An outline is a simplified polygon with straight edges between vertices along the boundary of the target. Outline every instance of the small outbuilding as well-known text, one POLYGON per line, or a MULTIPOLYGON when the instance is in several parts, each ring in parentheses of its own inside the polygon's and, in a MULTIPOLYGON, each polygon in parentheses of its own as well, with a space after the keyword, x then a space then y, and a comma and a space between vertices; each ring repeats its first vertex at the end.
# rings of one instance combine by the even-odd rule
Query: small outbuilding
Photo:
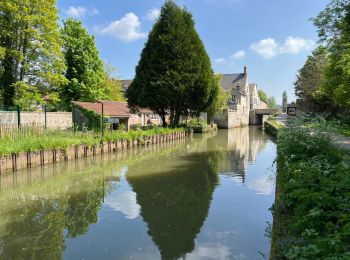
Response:
POLYGON ((73 101, 72 104, 73 108, 72 113, 74 123, 81 129, 88 128, 92 129, 101 127, 100 126, 102 114, 104 119, 103 119, 105 123, 109 123, 111 130, 117 130, 122 124, 128 129, 133 126, 145 126, 153 124, 156 125, 160 124, 160 117, 148 109, 140 109, 134 112, 129 108, 127 102, 115 101, 110 101, 100 100, 95 102, 87 102, 73 101))

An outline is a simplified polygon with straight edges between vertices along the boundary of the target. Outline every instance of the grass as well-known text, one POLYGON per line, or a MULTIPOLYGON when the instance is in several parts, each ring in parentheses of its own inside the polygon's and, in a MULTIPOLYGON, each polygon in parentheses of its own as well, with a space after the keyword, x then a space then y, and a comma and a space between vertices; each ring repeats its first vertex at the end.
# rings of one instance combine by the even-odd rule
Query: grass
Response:
POLYGON ((280 113, 276 113, 272 115, 267 119, 267 123, 268 122, 272 125, 277 129, 279 129, 283 127, 282 125, 277 123, 276 118, 279 114, 280 113))
POLYGON ((278 171, 276 184, 277 186, 276 201, 273 208, 274 212, 273 243, 272 253, 274 258, 281 259, 350 259, 350 161, 349 154, 338 149, 332 142, 332 135, 329 127, 325 121, 319 120, 319 126, 305 127, 306 119, 296 118, 279 132, 277 164, 278 171))
POLYGON ((9 136, 2 136, 2 140, 0 142, 0 156, 4 156, 24 152, 36 151, 46 149, 65 149, 70 146, 79 145, 84 145, 91 146, 99 144, 101 142, 125 140, 137 140, 135 139, 155 135, 160 135, 173 133, 177 131, 184 130, 183 128, 165 128, 158 127, 148 130, 131 130, 127 132, 123 131, 106 131, 103 140, 101 140, 101 133, 93 132, 80 132, 52 130, 47 130, 40 134, 40 135, 33 131, 29 131, 26 135, 20 135, 15 138, 13 133, 9 136))

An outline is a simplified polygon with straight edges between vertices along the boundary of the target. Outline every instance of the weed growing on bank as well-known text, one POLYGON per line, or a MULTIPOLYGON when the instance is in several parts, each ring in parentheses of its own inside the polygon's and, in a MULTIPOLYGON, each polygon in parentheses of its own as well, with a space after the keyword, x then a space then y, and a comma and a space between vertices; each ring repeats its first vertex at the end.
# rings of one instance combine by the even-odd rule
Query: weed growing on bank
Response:
POLYGON ((184 130, 183 128, 165 128, 157 127, 147 130, 131 130, 127 132, 125 131, 106 131, 102 139, 101 137, 101 133, 93 132, 80 132, 53 130, 48 130, 38 136, 35 132, 16 138, 3 138, 0 143, 0 156, 3 156, 25 152, 37 151, 47 149, 66 149, 70 146, 81 145, 86 145, 90 147, 101 143, 101 141, 105 142, 110 141, 110 142, 122 140, 137 140, 135 139, 156 135, 162 135, 184 130))
POLYGON ((350 259, 350 166, 349 154, 338 149, 332 142, 332 131, 333 125, 325 122, 322 118, 310 119, 301 116, 289 121, 288 127, 280 129, 278 139, 278 158, 277 193, 276 202, 273 208, 275 220, 273 235, 273 251, 276 258, 299 259, 350 259), (305 127, 306 124, 318 125, 314 127, 305 127))

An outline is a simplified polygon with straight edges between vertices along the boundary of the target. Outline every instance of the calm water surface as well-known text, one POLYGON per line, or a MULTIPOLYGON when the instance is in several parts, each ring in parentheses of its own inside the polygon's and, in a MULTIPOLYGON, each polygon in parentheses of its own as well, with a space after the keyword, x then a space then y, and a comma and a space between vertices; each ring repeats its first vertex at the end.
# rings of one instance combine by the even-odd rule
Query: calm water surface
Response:
POLYGON ((270 137, 255 127, 229 130, 221 130, 215 135, 197 135, 180 141, 127 151, 37 168, 1 176, 0 207, 0 259, 186 259, 262 259, 269 256, 270 241, 266 236, 267 222, 273 222, 269 210, 274 200, 274 180, 275 168, 273 164, 277 150, 270 137))

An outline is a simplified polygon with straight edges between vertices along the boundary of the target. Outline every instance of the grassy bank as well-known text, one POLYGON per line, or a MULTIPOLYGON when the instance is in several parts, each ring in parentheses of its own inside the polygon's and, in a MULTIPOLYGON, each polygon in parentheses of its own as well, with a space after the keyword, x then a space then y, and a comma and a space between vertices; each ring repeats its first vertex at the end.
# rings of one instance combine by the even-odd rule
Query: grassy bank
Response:
POLYGON ((123 131, 106 131, 102 140, 101 137, 101 133, 91 132, 79 132, 67 131, 49 130, 39 133, 31 130, 24 134, 22 133, 16 137, 12 134, 8 136, 3 137, 0 143, 0 156, 4 156, 24 152, 36 151, 46 149, 65 149, 70 146, 79 145, 83 145, 92 146, 100 143, 101 142, 125 140, 134 140, 145 137, 155 135, 169 134, 177 131, 184 130, 183 128, 165 128, 158 127, 148 130, 131 130, 127 132, 123 131))
POLYGON ((321 124, 317 127, 310 128, 303 126, 305 122, 299 122, 297 119, 287 127, 279 130, 277 166, 278 170, 276 185, 276 202, 274 206, 274 217, 272 259, 350 259, 350 164, 349 155, 335 147, 332 142, 330 131, 321 124))

